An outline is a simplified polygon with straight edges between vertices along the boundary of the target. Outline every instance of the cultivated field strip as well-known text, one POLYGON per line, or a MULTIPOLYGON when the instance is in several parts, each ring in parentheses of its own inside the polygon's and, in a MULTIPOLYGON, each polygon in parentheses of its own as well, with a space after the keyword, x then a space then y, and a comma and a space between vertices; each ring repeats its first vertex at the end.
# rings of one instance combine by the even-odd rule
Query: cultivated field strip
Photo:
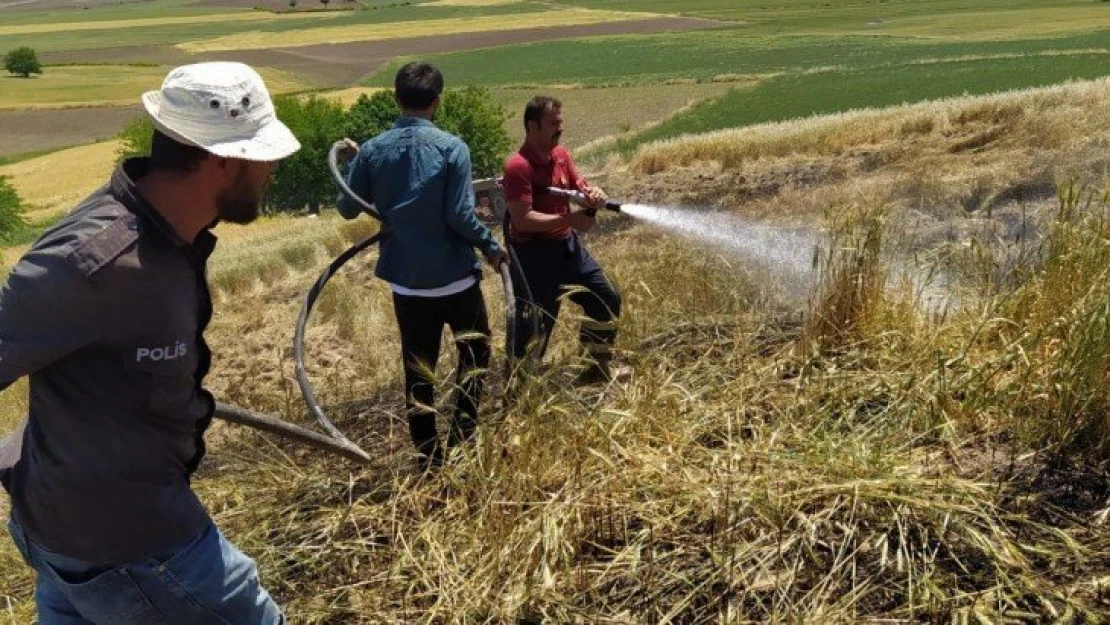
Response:
POLYGON ((491 16, 456 19, 433 19, 382 25, 368 24, 306 28, 284 33, 278 39, 270 32, 246 32, 225 36, 182 43, 176 47, 191 53, 272 48, 277 44, 284 48, 361 41, 376 41, 419 37, 448 36, 471 32, 488 33, 518 29, 522 26, 537 28, 544 27, 575 26, 651 18, 651 14, 596 10, 570 9, 566 10, 539 12, 507 19, 503 16, 491 16))
POLYGON ((296 20, 328 21, 343 17, 343 12, 321 12, 302 14, 284 14, 252 11, 192 16, 154 17, 106 21, 50 22, 4 26, 0 24, 0 37, 18 35, 45 35, 97 30, 123 31, 129 29, 141 29, 180 25, 188 25, 200 27, 210 23, 259 22, 276 22, 296 20))

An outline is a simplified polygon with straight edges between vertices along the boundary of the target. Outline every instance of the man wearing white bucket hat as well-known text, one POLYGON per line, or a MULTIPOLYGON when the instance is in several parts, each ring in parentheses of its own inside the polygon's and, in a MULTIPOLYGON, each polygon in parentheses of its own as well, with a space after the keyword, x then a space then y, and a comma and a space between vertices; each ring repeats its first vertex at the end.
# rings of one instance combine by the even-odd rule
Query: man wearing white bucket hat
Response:
POLYGON ((37 574, 36 600, 40 624, 222 623, 283 624, 281 611, 260 584, 255 563, 224 539, 191 489, 190 480, 204 454, 204 433, 211 420, 215 401, 202 385, 211 361, 203 333, 213 311, 204 270, 216 241, 209 229, 221 220, 244 224, 254 219, 276 162, 300 149, 298 141, 276 117, 267 89, 254 69, 240 63, 202 63, 172 69, 160 89, 142 95, 155 127, 150 158, 132 158, 118 165, 109 182, 43 235, 13 269, 0 291, 0 389, 29 375, 29 414, 12 467, 0 468, 0 480, 11 495, 12 515, 8 527, 19 551, 37 574))

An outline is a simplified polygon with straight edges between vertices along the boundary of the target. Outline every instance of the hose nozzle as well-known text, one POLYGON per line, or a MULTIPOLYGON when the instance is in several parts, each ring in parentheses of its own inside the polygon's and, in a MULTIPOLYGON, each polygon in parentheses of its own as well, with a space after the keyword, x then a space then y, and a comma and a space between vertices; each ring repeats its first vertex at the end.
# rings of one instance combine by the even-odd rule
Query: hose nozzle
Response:
MULTIPOLYGON (((549 187, 545 190, 550 194, 567 198, 573 202, 582 206, 588 204, 589 200, 584 193, 576 190, 564 189, 557 187, 549 187)), ((605 201, 603 208, 610 211, 617 212, 621 212, 621 203, 613 199, 609 199, 605 201)), ((596 214, 596 209, 588 209, 591 214, 596 214)))

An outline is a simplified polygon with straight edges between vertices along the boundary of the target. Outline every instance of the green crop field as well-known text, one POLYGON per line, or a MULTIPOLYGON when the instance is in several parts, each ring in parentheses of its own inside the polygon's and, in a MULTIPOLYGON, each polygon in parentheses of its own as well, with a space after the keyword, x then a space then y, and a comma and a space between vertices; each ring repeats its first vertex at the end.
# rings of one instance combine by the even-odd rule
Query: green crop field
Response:
MULTIPOLYGON (((865 107, 876 107, 965 94, 976 94, 1051 84, 1071 79, 1096 78, 1110 73, 1110 30, 1048 38, 961 42, 897 38, 809 36, 787 37, 743 37, 741 28, 715 31, 610 37, 527 44, 437 56, 433 60, 456 81, 494 86, 560 84, 654 84, 685 81, 722 82, 751 78, 728 95, 703 104, 641 134, 621 139, 625 151, 645 141, 683 134, 865 107)), ((374 75, 368 83, 384 87, 398 62, 374 75)))
POLYGON ((1056 32, 1097 28, 1110 20, 1110 6, 1091 0, 1059 0, 1047 2, 1032 0, 977 0, 970 2, 955 0, 857 0, 833 3, 826 0, 678 0, 568 0, 565 4, 614 10, 634 10, 671 13, 739 21, 753 34, 872 34, 929 37, 954 37, 969 38, 1042 35, 1048 30, 1056 32))
MULTIPOLYGON (((748 76, 806 72, 831 68, 854 70, 931 60, 983 55, 1081 54, 1110 57, 1110 30, 1059 37, 1000 41, 954 42, 890 38, 807 36, 790 37, 744 36, 743 31, 735 28, 710 31, 606 37, 523 44, 441 55, 430 58, 456 81, 490 86, 494 85, 656 83, 672 80, 704 80, 731 75, 748 76)), ((367 81, 373 86, 388 86, 397 66, 410 59, 399 59, 367 81)))
POLYGON ((622 152, 646 142, 687 134, 862 108, 883 107, 924 100, 963 95, 974 95, 1053 84, 1065 79, 1088 79, 1110 74, 1110 58, 1103 54, 1078 54, 1073 56, 1048 56, 1025 58, 982 59, 884 67, 871 69, 776 77, 750 88, 737 89, 724 96, 702 104, 666 122, 620 142, 622 152))
POLYGON ((70 6, 45 10, 7 11, 3 13, 3 26, 10 26, 32 24, 94 22, 110 23, 118 20, 152 18, 185 17, 219 14, 226 14, 235 10, 226 7, 206 6, 189 3, 184 3, 180 0, 152 0, 145 2, 117 3, 90 7, 76 12, 70 6))

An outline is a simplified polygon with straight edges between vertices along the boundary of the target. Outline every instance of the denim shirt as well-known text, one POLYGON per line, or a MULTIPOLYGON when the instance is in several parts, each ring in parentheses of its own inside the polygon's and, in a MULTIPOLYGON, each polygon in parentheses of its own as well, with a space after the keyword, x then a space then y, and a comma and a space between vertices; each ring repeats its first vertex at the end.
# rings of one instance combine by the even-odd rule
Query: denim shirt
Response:
MULTIPOLYGON (((353 191, 376 207, 389 233, 382 241, 375 275, 391 283, 413 289, 424 289, 440 287, 470 276, 480 276, 481 266, 472 248, 477 247, 487 254, 498 252, 501 248, 490 231, 475 215, 469 150, 462 140, 435 127, 429 120, 404 116, 388 131, 363 144, 348 171, 347 182, 353 191)), ((361 211, 359 206, 345 196, 338 201, 339 212, 347 219, 355 219, 361 211)))

